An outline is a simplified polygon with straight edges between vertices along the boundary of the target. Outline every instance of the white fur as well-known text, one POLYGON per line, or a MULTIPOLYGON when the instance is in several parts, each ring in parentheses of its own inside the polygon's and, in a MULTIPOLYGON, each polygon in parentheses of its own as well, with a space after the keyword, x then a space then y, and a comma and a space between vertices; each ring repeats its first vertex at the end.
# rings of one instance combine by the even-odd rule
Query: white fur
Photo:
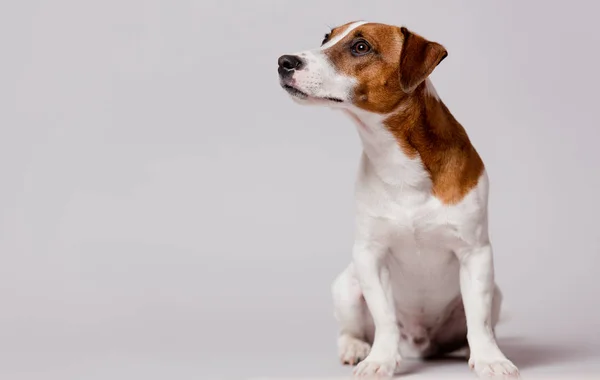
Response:
MULTIPOLYGON (((349 101, 356 82, 354 78, 341 75, 337 72, 323 51, 337 44, 337 43, 358 27, 367 22, 361 21, 350 25, 340 34, 319 48, 298 53, 297 55, 305 60, 305 68, 294 73, 294 86, 303 92, 309 95, 309 98, 302 99, 294 98, 298 101, 304 103, 318 103, 329 97, 349 101)), ((335 106, 335 102, 325 101, 333 106, 335 106)))
POLYGON ((329 41, 319 48, 319 50, 325 50, 335 45, 349 34, 358 27, 367 23, 366 21, 358 21, 349 25, 344 31, 334 38, 329 41))
POLYGON ((410 158, 403 153, 394 137, 382 123, 383 117, 352 109, 360 122, 358 128, 363 150, 356 186, 356 231, 352 262, 340 277, 350 278, 356 285, 355 295, 363 295, 368 316, 361 319, 349 315, 362 313, 360 302, 352 299, 354 306, 345 305, 339 289, 339 277, 334 286, 334 297, 336 301, 336 316, 341 325, 340 338, 340 352, 346 352, 343 346, 349 339, 374 335, 370 353, 355 369, 355 374, 392 374, 403 356, 408 357, 420 356, 437 329, 442 327, 443 317, 452 314, 463 299, 469 331, 470 361, 478 374, 516 374, 516 368, 505 357, 496 344, 493 329, 498 317, 500 300, 493 278, 492 250, 488 235, 487 220, 488 178, 484 171, 475 188, 468 193, 462 201, 454 205, 445 205, 431 194, 432 183, 419 158, 410 158))
MULTIPOLYGON (((495 284, 491 244, 488 235, 487 205, 488 199, 488 177, 484 170, 477 184, 458 204, 446 205, 433 196, 431 179, 419 157, 411 158, 403 152, 398 142, 383 124, 387 116, 363 111, 346 102, 357 80, 339 74, 320 48, 298 54, 307 60, 307 67, 293 74, 296 86, 313 97, 303 101, 340 108, 352 115, 357 124, 363 150, 355 190, 356 207, 355 236, 351 263, 337 278, 332 287, 336 317, 340 326, 338 345, 341 360, 353 364, 360 361, 353 372, 357 375, 393 375, 403 357, 420 356, 425 353, 434 338, 466 335, 465 318, 470 352, 469 363, 480 376, 518 376, 518 370, 502 353, 495 340, 494 331, 500 309, 501 293, 495 284), (323 96, 336 96, 346 101, 341 104, 314 100, 323 96)), ((324 48, 331 47, 364 22, 351 24, 344 33, 326 44, 324 48)), ((426 90, 431 97, 440 98, 428 78, 426 90)), ((401 105, 395 112, 405 112, 401 105)))

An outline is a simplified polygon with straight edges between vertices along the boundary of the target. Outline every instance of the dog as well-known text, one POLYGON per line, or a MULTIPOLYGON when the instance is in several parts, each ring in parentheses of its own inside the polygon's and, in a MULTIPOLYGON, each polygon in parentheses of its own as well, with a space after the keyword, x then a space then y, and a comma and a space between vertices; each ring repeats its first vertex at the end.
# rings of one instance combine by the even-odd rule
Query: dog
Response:
POLYGON ((345 112, 356 126, 363 147, 355 188, 355 233, 350 264, 337 276, 332 287, 335 320, 339 323, 338 348, 341 362, 354 366, 353 375, 391 377, 400 370, 403 358, 427 359, 465 350, 470 368, 480 377, 520 378, 519 370, 498 347, 495 332, 503 296, 494 279, 493 251, 488 232, 488 178, 484 164, 464 129, 441 100, 430 79, 430 74, 449 55, 445 47, 404 27, 363 21, 355 21, 330 29, 317 49, 283 55, 277 60, 280 86, 299 104, 325 106, 345 112))

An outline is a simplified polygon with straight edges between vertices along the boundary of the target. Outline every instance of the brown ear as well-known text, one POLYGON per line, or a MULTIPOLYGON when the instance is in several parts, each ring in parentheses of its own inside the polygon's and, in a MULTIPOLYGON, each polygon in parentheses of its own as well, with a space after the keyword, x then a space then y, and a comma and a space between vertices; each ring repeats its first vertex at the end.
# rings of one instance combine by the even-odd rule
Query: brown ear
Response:
POLYGON ((399 72, 401 89, 407 93, 411 92, 430 75, 437 66, 448 54, 445 48, 441 45, 435 42, 429 41, 419 35, 413 33, 404 27, 400 27, 404 39, 401 52, 399 72))

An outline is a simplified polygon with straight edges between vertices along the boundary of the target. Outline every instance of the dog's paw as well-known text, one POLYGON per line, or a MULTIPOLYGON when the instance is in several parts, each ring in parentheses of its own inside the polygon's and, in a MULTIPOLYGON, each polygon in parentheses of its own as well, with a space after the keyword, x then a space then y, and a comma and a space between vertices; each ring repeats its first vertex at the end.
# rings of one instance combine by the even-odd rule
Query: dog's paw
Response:
POLYGON ((507 359, 503 358, 489 360, 470 357, 469 364, 470 368, 474 370, 478 377, 484 379, 519 379, 520 375, 519 371, 513 363, 507 359))
POLYGON ((338 338, 338 348, 340 360, 343 364, 348 365, 356 365, 367 357, 370 351, 371 346, 366 342, 348 335, 343 335, 338 338))
POLYGON ((353 372, 354 376, 360 377, 377 378, 392 378, 400 361, 399 355, 397 358, 387 358, 383 359, 368 357, 360 362, 355 368, 353 372))

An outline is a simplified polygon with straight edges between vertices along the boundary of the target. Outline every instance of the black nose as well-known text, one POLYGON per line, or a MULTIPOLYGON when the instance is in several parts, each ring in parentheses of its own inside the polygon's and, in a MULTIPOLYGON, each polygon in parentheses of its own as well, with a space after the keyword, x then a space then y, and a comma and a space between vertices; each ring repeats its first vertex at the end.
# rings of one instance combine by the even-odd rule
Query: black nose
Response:
POLYGON ((300 57, 293 55, 282 55, 278 60, 279 69, 278 70, 281 75, 284 75, 289 73, 291 74, 294 70, 298 70, 302 68, 304 61, 300 57))

